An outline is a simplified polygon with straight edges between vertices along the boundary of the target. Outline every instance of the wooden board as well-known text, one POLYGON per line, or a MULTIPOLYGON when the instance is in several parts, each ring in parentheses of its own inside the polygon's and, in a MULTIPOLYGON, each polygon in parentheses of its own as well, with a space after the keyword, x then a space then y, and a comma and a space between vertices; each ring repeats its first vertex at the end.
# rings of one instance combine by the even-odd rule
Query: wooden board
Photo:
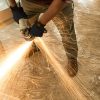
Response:
POLYGON ((0 28, 4 27, 12 23, 13 22, 12 15, 12 14, 9 8, 7 9, 6 9, 2 11, 0 11, 0 28))

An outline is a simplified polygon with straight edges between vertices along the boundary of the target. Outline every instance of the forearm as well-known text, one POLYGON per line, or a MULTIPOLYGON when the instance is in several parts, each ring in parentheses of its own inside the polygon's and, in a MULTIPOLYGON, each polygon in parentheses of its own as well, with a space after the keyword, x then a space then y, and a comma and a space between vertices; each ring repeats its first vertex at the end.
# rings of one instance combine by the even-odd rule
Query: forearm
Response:
POLYGON ((52 4, 50 6, 47 11, 43 14, 39 21, 43 24, 45 24, 43 25, 47 24, 47 22, 51 20, 61 9, 64 4, 63 0, 53 0, 52 4))
POLYGON ((16 1, 14 0, 8 0, 9 5, 12 7, 14 7, 16 5, 16 1))

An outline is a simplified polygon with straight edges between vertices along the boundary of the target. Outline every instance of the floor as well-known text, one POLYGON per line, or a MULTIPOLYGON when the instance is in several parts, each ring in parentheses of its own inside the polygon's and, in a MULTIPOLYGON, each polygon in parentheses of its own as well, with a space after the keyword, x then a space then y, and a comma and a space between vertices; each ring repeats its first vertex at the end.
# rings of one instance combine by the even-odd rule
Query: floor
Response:
MULTIPOLYGON (((86 59, 82 56, 79 56, 78 60, 79 64, 79 70, 77 76, 73 78, 70 77, 67 81, 68 83, 71 82, 70 85, 65 88, 63 84, 51 63, 49 63, 49 61, 48 57, 46 57, 45 53, 41 53, 40 51, 35 53, 33 51, 33 47, 31 47, 31 52, 27 52, 22 59, 18 62, 17 63, 7 75, 2 79, 4 80, 0 80, 0 100, 98 100, 100 99, 100 69, 99 67, 100 63, 94 59, 91 60, 95 62, 96 63, 91 63, 88 57, 86 59), (77 97, 74 97, 72 92, 70 92, 69 87, 74 90, 74 89, 78 90, 78 87, 81 91, 83 96, 85 96, 85 99, 81 97, 83 99, 77 99, 77 97), (72 84, 75 83, 76 88, 71 88, 75 85, 72 84)), ((7 55, 13 51, 15 51, 21 44, 25 42, 25 41, 19 31, 18 25, 15 23, 10 23, 0 28, 0 62, 4 61, 7 55)), ((61 67, 65 67, 67 63, 67 59, 65 51, 63 46, 62 43, 61 37, 57 28, 53 22, 52 20, 47 26, 48 32, 47 34, 44 34, 43 40, 49 49, 57 60, 63 66, 61 67)), ((81 44, 80 45, 79 54, 81 55, 81 44)), ((77 35, 77 38, 80 39, 80 35, 77 35)), ((75 94, 79 94, 75 91, 74 92, 75 94)), ((78 43, 81 43, 79 40, 78 41, 78 43)), ((61 78, 64 79, 64 77, 61 78)))

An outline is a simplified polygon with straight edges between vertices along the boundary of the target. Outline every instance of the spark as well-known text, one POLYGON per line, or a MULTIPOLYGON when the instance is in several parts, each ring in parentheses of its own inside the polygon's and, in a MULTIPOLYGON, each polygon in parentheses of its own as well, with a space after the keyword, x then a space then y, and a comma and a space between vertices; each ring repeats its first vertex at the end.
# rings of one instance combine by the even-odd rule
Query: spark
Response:
MULTIPOLYGON (((78 100, 89 100, 84 96, 83 92, 78 86, 72 79, 72 78, 69 77, 67 73, 63 67, 56 59, 52 54, 51 52, 45 44, 43 40, 40 38, 35 38, 34 41, 37 45, 39 47, 44 50, 46 55, 47 55, 48 58, 50 63, 54 69, 61 81, 64 87, 67 91, 68 92, 69 92, 72 97, 73 95, 73 98, 76 98, 78 100)), ((5 59, 5 62, 1 65, 0 66, 0 79, 4 77, 12 68, 22 57, 25 53, 28 48, 29 48, 33 41, 26 43, 22 45, 13 53, 9 56, 8 56, 6 61, 5 59)))
POLYGON ((44 42, 41 38, 35 38, 34 41, 38 46, 39 47, 44 51, 49 60, 49 62, 52 66, 59 78, 60 78, 61 82, 66 90, 67 90, 67 94, 69 92, 70 95, 74 97, 72 98, 77 98, 74 100, 78 99, 76 100, 88 100, 88 99, 91 100, 89 98, 87 99, 84 94, 83 94, 84 90, 85 92, 85 93, 89 94, 86 92, 87 91, 85 90, 82 88, 82 89, 79 87, 78 86, 72 79, 70 76, 69 78, 69 76, 64 68, 56 59, 53 55, 52 53, 48 48, 44 42))
POLYGON ((26 42, 21 45, 18 49, 9 55, 7 56, 6 60, 3 60, 5 61, 1 63, 0 66, 0 79, 4 78, 6 75, 14 66, 23 56, 30 46, 31 46, 32 42, 31 40, 30 42, 26 42))

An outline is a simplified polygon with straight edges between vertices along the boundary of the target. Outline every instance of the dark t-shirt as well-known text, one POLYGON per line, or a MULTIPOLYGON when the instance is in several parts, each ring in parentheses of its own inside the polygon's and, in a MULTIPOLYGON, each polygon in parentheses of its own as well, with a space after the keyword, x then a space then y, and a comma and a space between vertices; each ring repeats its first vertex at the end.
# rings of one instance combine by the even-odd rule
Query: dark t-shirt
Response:
POLYGON ((23 8, 26 14, 27 12, 27 15, 34 15, 32 14, 36 13, 34 14, 44 12, 52 2, 54 0, 21 0, 23 8))
POLYGON ((41 5, 48 5, 54 0, 25 0, 27 1, 41 5))

